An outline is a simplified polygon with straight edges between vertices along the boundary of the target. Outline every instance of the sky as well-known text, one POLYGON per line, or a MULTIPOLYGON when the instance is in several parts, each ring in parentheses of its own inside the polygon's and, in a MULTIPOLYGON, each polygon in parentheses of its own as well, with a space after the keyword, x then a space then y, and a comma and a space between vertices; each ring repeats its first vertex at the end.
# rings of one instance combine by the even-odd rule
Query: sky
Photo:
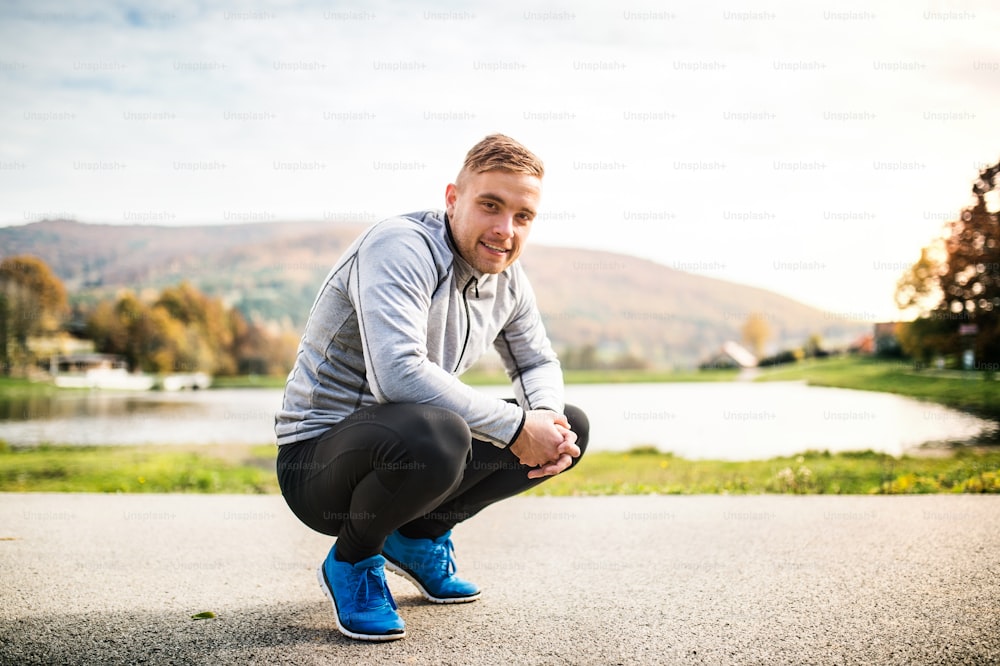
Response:
POLYGON ((1000 8, 987 0, 909 0, 813 3, 768 1, 494 3, 404 2, 248 2, 227 4, 201 0, 87 3, 35 0, 0 5, 0 225, 18 225, 56 216, 92 223, 180 225, 292 220, 373 222, 394 214, 443 206, 444 188, 455 177, 467 149, 490 132, 508 133, 541 157, 546 166, 543 200, 531 242, 615 251, 647 258, 677 269, 768 289, 828 311, 832 318, 878 321, 900 318, 892 298, 897 278, 967 203, 979 169, 1000 160, 1000 48, 1000 8))

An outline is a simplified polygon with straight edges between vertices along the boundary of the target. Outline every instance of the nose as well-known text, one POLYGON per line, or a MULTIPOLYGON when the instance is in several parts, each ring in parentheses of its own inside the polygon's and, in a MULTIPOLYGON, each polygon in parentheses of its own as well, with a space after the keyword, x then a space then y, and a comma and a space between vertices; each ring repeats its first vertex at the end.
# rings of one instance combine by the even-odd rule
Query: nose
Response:
POLYGON ((499 216, 494 227, 494 233, 501 238, 510 238, 513 234, 514 223, 512 215, 499 216))

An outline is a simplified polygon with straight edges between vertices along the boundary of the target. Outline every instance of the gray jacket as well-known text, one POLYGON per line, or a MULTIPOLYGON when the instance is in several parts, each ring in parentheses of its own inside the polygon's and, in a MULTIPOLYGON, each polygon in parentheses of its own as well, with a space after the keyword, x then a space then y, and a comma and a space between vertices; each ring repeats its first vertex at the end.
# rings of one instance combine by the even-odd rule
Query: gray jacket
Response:
POLYGON ((548 408, 562 413, 564 407, 562 371, 544 329, 530 284, 518 261, 500 274, 482 274, 457 255, 444 212, 426 211, 386 219, 370 228, 352 244, 329 273, 313 305, 285 388, 282 408, 276 413, 275 428, 279 446, 315 437, 360 408, 381 403, 422 403, 448 408, 464 418, 475 437, 507 447, 520 432, 527 409, 548 408), (459 378, 492 344, 500 354, 520 406, 488 396, 462 383, 459 378))

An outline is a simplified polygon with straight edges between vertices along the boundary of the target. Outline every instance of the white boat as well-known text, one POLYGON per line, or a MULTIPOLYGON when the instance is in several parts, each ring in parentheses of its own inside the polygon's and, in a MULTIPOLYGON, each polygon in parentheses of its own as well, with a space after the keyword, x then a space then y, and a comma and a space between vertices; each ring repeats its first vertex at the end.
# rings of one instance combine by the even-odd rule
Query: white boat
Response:
POLYGON ((129 373, 125 360, 118 356, 110 354, 78 354, 53 359, 53 379, 57 387, 64 388, 121 390, 148 390, 154 387, 156 377, 143 373, 129 373))
POLYGON ((208 389, 211 384, 211 378, 208 374, 200 372, 194 373, 180 373, 167 375, 162 378, 160 382, 160 386, 163 390, 170 391, 208 389))

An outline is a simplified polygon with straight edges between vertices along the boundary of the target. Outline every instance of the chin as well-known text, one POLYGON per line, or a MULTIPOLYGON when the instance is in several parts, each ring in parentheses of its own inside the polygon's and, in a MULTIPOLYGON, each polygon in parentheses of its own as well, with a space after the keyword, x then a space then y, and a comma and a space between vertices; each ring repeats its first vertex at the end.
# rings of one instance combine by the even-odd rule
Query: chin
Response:
POLYGON ((480 271, 484 273, 494 274, 501 273, 509 267, 513 261, 508 255, 501 258, 496 258, 490 257, 477 262, 474 266, 480 271))
POLYGON ((505 270, 510 266, 511 262, 505 261, 501 263, 491 263, 487 266, 480 267, 480 270, 485 273, 493 274, 497 274, 501 273, 505 270))

